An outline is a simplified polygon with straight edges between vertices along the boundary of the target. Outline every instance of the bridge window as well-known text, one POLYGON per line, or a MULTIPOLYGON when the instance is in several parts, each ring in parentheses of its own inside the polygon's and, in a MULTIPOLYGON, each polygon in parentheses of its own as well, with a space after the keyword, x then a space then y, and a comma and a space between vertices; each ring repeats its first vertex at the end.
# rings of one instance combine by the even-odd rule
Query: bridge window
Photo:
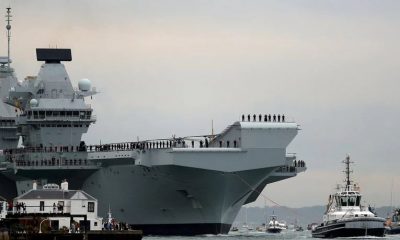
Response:
POLYGON ((348 198, 349 200, 349 204, 348 202, 349 206, 355 206, 356 202, 356 197, 354 196, 348 198))
POLYGON ((80 113, 80 117, 81 119, 85 119, 86 117, 86 112, 82 111, 80 113))
POLYGON ((341 196, 340 201, 341 204, 339 205, 343 206, 347 206, 348 204, 348 197, 342 197, 341 196))

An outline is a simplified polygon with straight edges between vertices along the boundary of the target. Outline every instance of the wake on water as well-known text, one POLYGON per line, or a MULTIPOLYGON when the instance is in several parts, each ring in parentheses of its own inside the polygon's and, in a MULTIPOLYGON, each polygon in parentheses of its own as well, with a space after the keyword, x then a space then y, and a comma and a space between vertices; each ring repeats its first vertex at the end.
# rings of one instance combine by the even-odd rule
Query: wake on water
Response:
MULTIPOLYGON (((180 240, 260 240, 264 239, 269 240, 281 240, 302 239, 300 240, 307 239, 317 239, 312 237, 310 231, 299 232, 291 230, 287 230, 277 234, 271 233, 253 231, 247 232, 232 232, 228 234, 213 235, 209 235, 189 236, 191 237, 183 236, 147 236, 142 239, 147 240, 171 240, 175 239, 180 240)), ((400 235, 388 235, 384 237, 364 236, 366 237, 341 238, 335 238, 338 239, 400 239, 400 235)))

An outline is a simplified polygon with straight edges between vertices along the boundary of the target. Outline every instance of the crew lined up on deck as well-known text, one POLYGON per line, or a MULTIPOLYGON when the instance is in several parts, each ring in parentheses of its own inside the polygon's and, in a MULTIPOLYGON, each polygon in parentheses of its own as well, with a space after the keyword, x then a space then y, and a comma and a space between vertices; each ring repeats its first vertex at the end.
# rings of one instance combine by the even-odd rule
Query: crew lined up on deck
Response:
POLYGON ((124 150, 142 149, 163 148, 168 148, 180 146, 181 147, 186 147, 184 140, 175 141, 169 140, 162 141, 151 141, 137 142, 123 143, 113 144, 95 145, 91 145, 87 146, 83 144, 79 146, 49 146, 29 147, 13 149, 5 149, 4 152, 6 154, 14 154, 32 152, 81 152, 90 151, 88 152, 97 151, 124 150))
POLYGON ((294 160, 292 165, 286 166, 282 166, 279 171, 282 172, 296 172, 298 167, 306 167, 305 161, 301 160, 294 160))
POLYGON ((294 167, 305 167, 305 162, 302 160, 300 160, 296 161, 295 159, 294 163, 294 167))
MULTIPOLYGON (((220 140, 218 143, 220 148, 225 147, 229 148, 231 147, 230 143, 232 142, 228 140, 226 141, 220 140), (227 144, 224 144, 225 143, 227 144)), ((209 142, 207 138, 206 138, 204 142, 201 140, 200 139, 199 146, 201 148, 208 148, 209 146, 209 142)), ((233 147, 236 148, 238 147, 238 142, 237 140, 233 140, 233 147)), ((192 148, 194 148, 194 141, 192 141, 192 148)))
MULTIPOLYGON (((268 122, 285 122, 285 115, 281 114, 283 115, 277 114, 279 115, 273 114, 275 115, 268 114, 264 114, 266 115, 259 114, 258 117, 258 122, 263 122, 261 121, 268 122)), ((252 116, 249 113, 247 116, 247 121, 250 122, 252 121, 255 122, 257 121, 257 116, 258 115, 254 114, 252 116)), ((243 113, 242 118, 242 122, 246 121, 246 117, 243 113)))
MULTIPOLYGON (((180 139, 176 139, 172 140, 148 141, 138 142, 134 142, 111 144, 96 145, 92 145, 86 146, 83 141, 79 146, 47 146, 29 147, 13 149, 4 149, 3 151, 5 155, 19 154, 23 153, 44 152, 88 152, 111 151, 126 151, 138 149, 138 150, 151 149, 161 149, 178 147, 181 148, 185 148, 189 147, 184 140, 180 139)), ((220 140, 212 147, 225 147, 229 148, 231 147, 235 148, 239 147, 239 141, 235 140, 231 141, 227 140, 220 140)), ((205 137, 205 139, 199 141, 198 147, 203 148, 210 148, 210 141, 211 141, 209 137, 205 137)), ((195 149, 195 140, 191 140, 191 147, 195 149)))

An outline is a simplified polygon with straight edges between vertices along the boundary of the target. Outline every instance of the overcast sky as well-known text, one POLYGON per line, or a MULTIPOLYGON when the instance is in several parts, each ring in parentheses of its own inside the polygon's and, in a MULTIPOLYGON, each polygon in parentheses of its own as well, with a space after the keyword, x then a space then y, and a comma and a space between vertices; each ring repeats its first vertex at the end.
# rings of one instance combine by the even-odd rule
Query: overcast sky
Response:
MULTIPOLYGON (((107 0, 57 1, 49 0, 19 1, 5 0, 0 2, 1 17, 9 4, 13 8, 12 49, 13 66, 20 80, 29 75, 36 75, 41 64, 36 62, 35 47, 47 47, 72 48, 73 61, 65 64, 75 85, 81 78, 89 78, 101 93, 88 101, 93 107, 98 120, 83 138, 90 143, 128 141, 139 139, 205 134, 211 133, 211 119, 217 132, 237 120, 242 113, 282 113, 296 120, 302 129, 289 147, 287 152, 296 152, 299 159, 305 159, 309 169, 297 177, 267 186, 263 193, 280 204, 295 207, 326 204, 328 196, 343 178, 341 162, 349 152, 355 164, 354 175, 367 201, 378 206, 389 205, 392 182, 394 205, 400 205, 400 186, 398 172, 400 168, 400 127, 399 65, 400 47, 400 1, 301 1, 173 0, 111 1, 107 0)), ((6 54, 5 28, 0 37, 0 53, 6 54)), ((265 201, 260 197, 254 205, 263 206, 265 201)))

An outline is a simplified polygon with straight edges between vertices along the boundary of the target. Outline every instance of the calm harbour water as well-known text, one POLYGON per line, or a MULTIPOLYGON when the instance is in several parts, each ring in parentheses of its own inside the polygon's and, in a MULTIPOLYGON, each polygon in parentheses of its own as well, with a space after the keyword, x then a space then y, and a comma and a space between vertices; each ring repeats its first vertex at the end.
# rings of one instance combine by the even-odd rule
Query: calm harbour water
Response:
MULTIPOLYGON (((147 240, 204 240, 253 240, 276 239, 316 239, 311 237, 311 232, 309 231, 297 232, 288 230, 279 234, 259 233, 247 233, 239 234, 239 233, 223 235, 207 235, 190 237, 174 236, 163 237, 159 236, 147 236, 142 239, 147 240)), ((400 235, 389 235, 381 238, 373 237, 341 238, 336 239, 400 239, 400 235)))

